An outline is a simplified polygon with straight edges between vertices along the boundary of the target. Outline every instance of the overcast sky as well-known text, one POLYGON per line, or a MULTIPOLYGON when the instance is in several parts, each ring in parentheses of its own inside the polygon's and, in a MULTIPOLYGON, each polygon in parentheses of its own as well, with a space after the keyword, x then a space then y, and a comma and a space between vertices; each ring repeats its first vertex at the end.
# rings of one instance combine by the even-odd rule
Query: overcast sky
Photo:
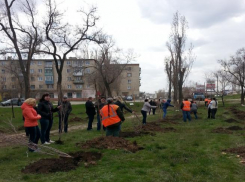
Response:
POLYGON ((189 79, 195 82, 201 83, 205 83, 205 73, 219 69, 218 59, 227 59, 236 52, 237 49, 244 47, 245 41, 244 31, 245 29, 245 0, 154 0, 89 0, 85 1, 77 0, 56 0, 62 2, 68 8, 74 10, 85 3, 96 5, 98 9, 98 13, 100 17, 100 21, 98 26, 102 27, 104 32, 113 36, 117 43, 118 47, 125 49, 134 49, 134 52, 139 56, 135 63, 139 63, 142 70, 140 91, 151 92, 167 88, 167 78, 164 69, 164 58, 169 55, 165 45, 169 38, 173 14, 177 11, 187 19, 189 26, 187 34, 188 42, 192 42, 194 46, 194 52, 197 58, 193 66, 189 79))

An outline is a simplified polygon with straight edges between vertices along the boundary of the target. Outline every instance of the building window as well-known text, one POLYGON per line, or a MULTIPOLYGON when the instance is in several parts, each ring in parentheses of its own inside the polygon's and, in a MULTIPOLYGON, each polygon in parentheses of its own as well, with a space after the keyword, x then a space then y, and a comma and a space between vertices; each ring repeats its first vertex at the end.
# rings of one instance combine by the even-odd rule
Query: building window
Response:
POLYGON ((34 69, 30 69, 30 73, 34 73, 34 69))
POLYGON ((35 85, 31 85, 30 89, 33 89, 31 90, 35 89, 35 85))
POLYGON ((67 97, 69 98, 72 98, 72 93, 67 93, 67 97))
POLYGON ((53 84, 48 84, 47 87, 49 89, 53 89, 53 84))
POLYGON ((67 73, 71 73, 71 69, 67 69, 67 73))
POLYGON ((71 65, 71 61, 67 61, 67 65, 71 65))
POLYGON ((43 78, 42 77, 38 77, 38 81, 43 81, 43 78))
POLYGON ((67 81, 71 81, 72 80, 71 77, 67 77, 67 81))
POLYGON ((90 85, 86 85, 86 88, 90 88, 90 85))
POLYGON ((31 77, 31 81, 35 81, 35 77, 31 77))
POLYGON ((13 82, 17 80, 16 79, 15 77, 11 77, 11 81, 13 82))
POLYGON ((132 77, 132 73, 127 73, 127 77, 132 77))
POLYGON ((127 70, 130 71, 131 71, 131 67, 127 67, 127 70))
POLYGON ((43 87, 43 85, 39 85, 39 89, 42 89, 43 87))
POLYGON ((90 73, 90 68, 86 68, 85 71, 86 73, 90 73))
POLYGON ((38 69, 38 73, 42 73, 42 69, 38 69))
POLYGON ((42 65, 42 61, 38 61, 38 65, 42 65))
POLYGON ((77 90, 78 89, 82 89, 82 85, 76 85, 77 90))
POLYGON ((79 92, 76 93, 76 98, 82 98, 82 94, 79 92))
POLYGON ((54 69, 50 68, 45 68, 45 73, 50 74, 48 75, 53 74, 53 71, 52 70, 54 69))
POLYGON ((12 85, 12 89, 16 89, 16 85, 12 85))
POLYGON ((90 65, 90 61, 86 60, 85 63, 85 65, 90 65))
POLYGON ((5 82, 6 82, 6 77, 2 77, 2 81, 5 82))
POLYGON ((52 63, 53 65, 52 61, 46 61, 45 66, 46 67, 52 67, 52 63))
POLYGON ((75 79, 73 80, 77 81, 81 81, 82 79, 82 77, 75 77, 75 79))
POLYGON ((131 86, 128 86, 127 89, 130 90, 131 88, 131 86))
POLYGON ((131 82, 131 80, 128 80, 129 85, 131 82))
POLYGON ((7 89, 6 85, 3 85, 3 89, 7 89))
POLYGON ((6 70, 2 69, 2 73, 5 73, 5 71, 6 70))
POLYGON ((54 98, 54 93, 49 93, 50 97, 50 98, 54 98))
POLYGON ((71 85, 67 85, 67 88, 70 89, 72 88, 71 85))
POLYGON ((45 81, 53 81, 53 76, 45 76, 45 81))
POLYGON ((61 65, 61 63, 58 59, 57 63, 58 61, 58 65, 61 65))
POLYGON ((5 65, 5 61, 3 61, 2 60, 1 65, 5 65))
POLYGON ((32 61, 31 60, 30 65, 34 65, 34 62, 32 61))

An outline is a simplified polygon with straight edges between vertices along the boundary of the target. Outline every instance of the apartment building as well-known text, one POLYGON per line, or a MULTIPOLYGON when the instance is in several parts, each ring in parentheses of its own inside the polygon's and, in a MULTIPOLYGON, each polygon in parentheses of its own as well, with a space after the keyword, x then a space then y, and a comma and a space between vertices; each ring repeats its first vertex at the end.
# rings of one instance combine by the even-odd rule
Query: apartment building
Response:
MULTIPOLYGON (((95 70, 95 60, 91 59, 77 59, 73 57, 66 60, 64 64, 62 75, 62 86, 63 94, 69 96, 67 97, 73 100, 83 100, 89 97, 95 97, 96 93, 94 83, 92 83, 90 78, 93 74, 95 70)), ((31 62, 30 69, 30 77, 31 97, 38 98, 44 93, 49 93, 51 97, 55 99, 58 98, 57 90, 57 86, 58 76, 55 67, 55 62, 51 59, 36 59, 31 62)), ((8 60, 0 60, 0 91, 2 98, 7 98, 20 97, 24 92, 23 81, 23 77, 20 70, 18 66, 18 61, 16 60, 6 59, 8 60)), ((140 64, 129 64, 126 68, 121 74, 118 86, 113 90, 113 95, 121 95, 128 96, 126 95, 139 96, 140 79, 140 75, 141 71, 139 65, 140 64)))

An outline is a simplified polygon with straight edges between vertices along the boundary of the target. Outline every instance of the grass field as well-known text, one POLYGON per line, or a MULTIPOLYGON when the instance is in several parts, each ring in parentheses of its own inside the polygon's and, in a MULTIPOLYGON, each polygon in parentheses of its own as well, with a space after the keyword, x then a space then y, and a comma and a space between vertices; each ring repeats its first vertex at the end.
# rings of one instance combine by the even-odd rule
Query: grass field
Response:
MULTIPOLYGON (((83 130, 75 130, 62 136, 62 140, 66 143, 63 145, 52 144, 53 147, 68 153, 81 150, 86 151, 96 151, 102 153, 102 158, 98 161, 96 165, 86 167, 82 164, 77 168, 68 172, 60 172, 45 174, 24 174, 20 171, 31 163, 43 158, 52 158, 54 157, 36 153, 30 153, 27 158, 25 146, 21 146, 1 147, 0 154, 0 182, 14 182, 18 181, 37 182, 57 182, 76 181, 123 182, 127 181, 152 182, 162 181, 171 182, 219 182, 240 182, 245 181, 245 166, 240 161, 236 154, 222 153, 222 150, 241 146, 245 146, 245 130, 233 131, 233 134, 213 133, 212 130, 221 127, 239 126, 244 129, 244 119, 240 120, 228 108, 236 106, 243 112, 245 108, 237 104, 226 102, 226 107, 219 107, 215 121, 207 118, 207 109, 202 105, 200 106, 198 112, 199 119, 184 123, 181 118, 181 112, 175 111, 177 108, 168 108, 168 117, 179 116, 174 120, 178 124, 165 123, 161 123, 161 127, 172 127, 176 129, 176 132, 170 132, 162 133, 157 131, 155 136, 148 135, 132 138, 126 140, 135 141, 145 149, 133 153, 120 149, 116 150, 104 149, 83 149, 75 145, 78 142, 84 142, 105 134, 94 130, 90 132, 83 130), (224 121, 231 118, 236 119, 240 123, 228 123, 224 121)), ((2 121, 11 116, 11 109, 1 108, 0 130, 5 131, 8 126, 2 121)), ((136 118, 129 118, 123 124, 122 131, 133 131, 135 125, 141 124, 136 118)), ((86 120, 85 110, 84 105, 73 106, 72 117, 80 117, 86 120)), ((14 126, 19 127, 23 125, 20 108, 16 108, 15 111, 16 118, 13 119, 14 126)), ((147 119, 148 123, 158 120, 160 117, 158 110, 156 116, 150 115, 147 119)), ((140 116, 141 103, 135 103, 133 107, 140 116)), ((57 118, 56 116, 53 129, 57 129, 57 118)), ((53 140, 58 139, 58 135, 52 135, 53 140)), ((78 125, 82 123, 72 123, 72 125, 78 125)), ((128 113, 126 117, 132 116, 128 113)), ((18 131, 23 133, 23 130, 18 131)))

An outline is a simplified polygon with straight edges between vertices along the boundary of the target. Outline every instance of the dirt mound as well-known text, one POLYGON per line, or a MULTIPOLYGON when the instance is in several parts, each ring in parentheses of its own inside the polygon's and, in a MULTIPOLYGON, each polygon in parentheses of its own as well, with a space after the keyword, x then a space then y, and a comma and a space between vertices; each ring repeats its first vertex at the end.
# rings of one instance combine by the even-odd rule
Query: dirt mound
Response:
POLYGON ((125 138, 130 137, 131 138, 144 135, 149 135, 153 136, 156 134, 149 132, 120 132, 119 136, 125 138))
POLYGON ((245 146, 241 146, 241 147, 226 149, 227 150, 223 150, 223 152, 233 153, 239 155, 241 156, 239 157, 245 158, 245 146))
POLYGON ((238 119, 243 120, 245 119, 245 112, 237 109, 238 108, 232 107, 234 108, 230 108, 230 111, 234 114, 235 114, 238 119))
POLYGON ((217 128, 213 130, 212 129, 212 133, 221 133, 228 134, 232 134, 233 132, 221 127, 217 128))
POLYGON ((158 123, 154 122, 149 122, 151 123, 147 123, 147 124, 142 126, 141 130, 144 131, 153 131, 162 132, 166 132, 170 131, 174 132, 177 130, 172 127, 162 128, 158 123))
POLYGON ((69 122, 78 122, 83 121, 83 119, 78 117, 74 117, 74 118, 69 119, 69 122))
POLYGON ((176 122, 171 120, 172 119, 160 119, 157 121, 162 123, 169 124, 180 124, 176 122))
POLYGON ((86 149, 89 148, 106 149, 122 149, 133 152, 133 153, 143 148, 138 146, 135 140, 133 143, 123 138, 119 137, 107 136, 109 137, 101 136, 103 137, 99 137, 92 140, 89 140, 82 144, 83 143, 77 143, 78 146, 83 146, 81 147, 86 149))
POLYGON ((96 164, 96 162, 95 161, 100 159, 102 155, 101 153, 91 152, 75 152, 77 153, 69 154, 74 158, 66 158, 62 157, 58 158, 42 159, 27 166, 21 171, 24 173, 47 173, 60 172, 64 172, 72 170, 78 167, 78 166, 81 162, 85 162, 84 165, 87 166, 90 164, 96 164))
POLYGON ((227 128, 229 130, 242 130, 244 129, 238 126, 232 126, 227 128))
POLYGON ((240 123, 238 121, 232 118, 228 118, 230 119, 226 119, 225 122, 232 123, 240 123))

